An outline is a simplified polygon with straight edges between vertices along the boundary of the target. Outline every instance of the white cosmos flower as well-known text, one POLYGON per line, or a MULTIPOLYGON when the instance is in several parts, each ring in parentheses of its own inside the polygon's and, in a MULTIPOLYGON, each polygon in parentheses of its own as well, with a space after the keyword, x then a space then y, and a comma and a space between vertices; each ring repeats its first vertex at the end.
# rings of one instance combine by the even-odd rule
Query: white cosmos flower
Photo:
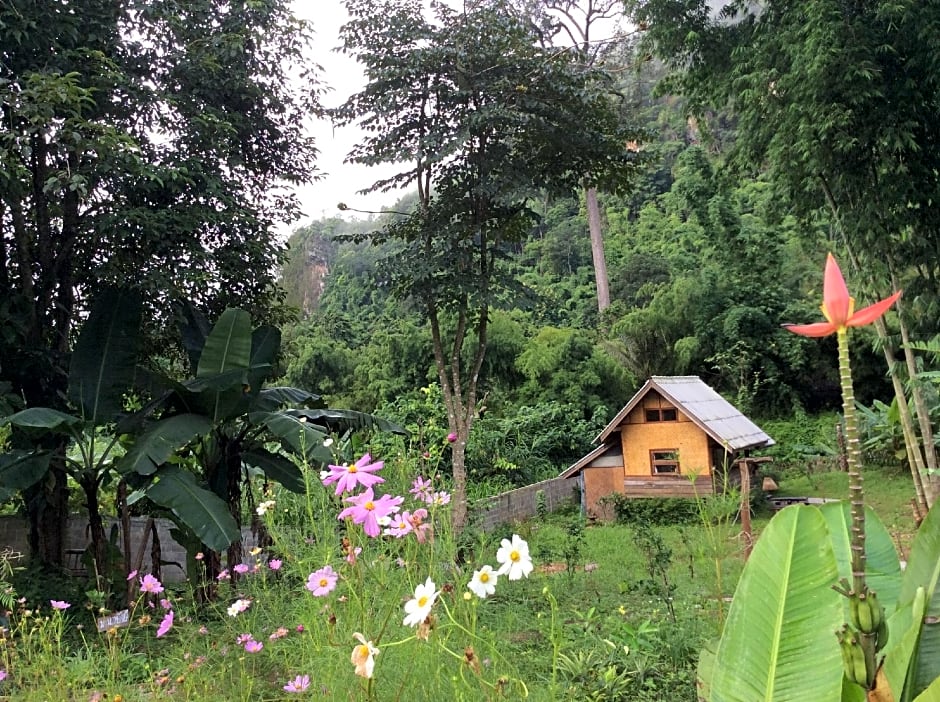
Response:
POLYGON ((424 584, 420 584, 416 587, 413 599, 409 600, 404 607, 406 615, 403 621, 403 625, 413 627, 418 625, 426 620, 439 593, 435 589, 435 584, 429 576, 424 584))
POLYGON ((488 596, 494 594, 496 586, 498 575, 490 565, 484 565, 478 570, 474 571, 471 580, 468 584, 468 589, 480 598, 484 599, 488 596))
POLYGON ((501 564, 497 574, 508 574, 508 580, 517 580, 528 576, 534 568, 532 563, 527 542, 514 533, 511 540, 502 538, 500 547, 497 552, 496 559, 501 564))
POLYGON ((372 678, 374 667, 374 656, 380 653, 379 649, 375 647, 371 641, 367 641, 361 633, 356 632, 352 635, 361 643, 355 646, 351 655, 351 661, 355 667, 355 674, 367 678, 372 678))

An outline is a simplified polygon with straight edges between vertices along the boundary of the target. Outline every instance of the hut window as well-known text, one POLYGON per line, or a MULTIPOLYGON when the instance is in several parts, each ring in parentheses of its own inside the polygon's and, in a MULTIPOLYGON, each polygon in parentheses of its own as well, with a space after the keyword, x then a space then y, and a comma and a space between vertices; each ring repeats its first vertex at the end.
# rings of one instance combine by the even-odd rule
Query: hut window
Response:
POLYGON ((679 474, 680 470, 679 465, 678 451, 674 449, 660 449, 650 451, 651 459, 651 466, 652 474, 656 475, 663 474, 667 475, 674 474, 679 474))
POLYGON ((662 409, 646 409, 645 414, 646 422, 670 422, 677 421, 677 410, 674 408, 666 408, 662 409))

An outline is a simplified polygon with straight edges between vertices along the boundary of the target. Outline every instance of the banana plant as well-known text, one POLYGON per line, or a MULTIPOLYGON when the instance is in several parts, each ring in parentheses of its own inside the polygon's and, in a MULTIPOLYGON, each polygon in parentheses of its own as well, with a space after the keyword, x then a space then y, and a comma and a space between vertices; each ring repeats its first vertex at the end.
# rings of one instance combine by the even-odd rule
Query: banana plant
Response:
POLYGON ((931 509, 919 528, 903 575, 891 540, 877 516, 865 508, 859 436, 848 346, 848 329, 874 322, 894 304, 901 292, 857 311, 836 261, 830 253, 825 266, 822 310, 827 321, 803 325, 784 325, 792 332, 811 338, 837 334, 849 481, 849 502, 817 509, 810 507, 790 507, 773 518, 762 536, 741 577, 717 651, 704 654, 700 668, 711 702, 751 702, 755 700, 806 700, 854 702, 940 702, 940 588, 940 508, 931 509))
POLYGON ((403 433, 402 428, 375 416, 352 411, 326 408, 321 397, 294 387, 264 387, 280 350, 280 331, 267 325, 252 329, 249 313, 239 309, 227 309, 211 329, 199 315, 191 312, 183 336, 196 370, 195 377, 181 382, 162 377, 163 392, 159 397, 159 419, 150 423, 117 466, 121 472, 140 487, 129 500, 147 498, 172 510, 212 552, 204 562, 210 575, 220 567, 218 552, 228 549, 228 560, 240 561, 240 519, 244 486, 252 474, 261 474, 295 492, 304 491, 305 482, 298 463, 319 468, 333 459, 324 442, 330 432, 373 429, 403 433), (190 457, 194 471, 188 471, 169 459, 180 454, 190 457), (205 507, 210 503, 227 505, 225 517, 205 507), (197 512, 202 519, 193 524, 197 512))
POLYGON ((115 461, 124 453, 120 436, 130 429, 134 421, 124 410, 124 395, 133 385, 138 354, 141 302, 138 296, 126 290, 107 289, 96 298, 72 352, 69 373, 67 399, 72 412, 46 407, 31 407, 4 417, 0 423, 13 429, 13 450, 0 455, 0 495, 6 498, 30 488, 46 478, 51 467, 58 462, 82 490, 89 521, 93 560, 100 578, 107 572, 107 544, 99 507, 100 490, 114 477, 115 461))
MULTIPOLYGON (((833 589, 839 579, 852 577, 851 545, 846 532, 853 518, 846 503, 831 503, 819 508, 812 506, 790 506, 776 515, 763 532, 741 576, 717 650, 711 645, 703 653, 699 674, 708 702, 736 702, 813 700, 819 702, 940 702, 940 509, 933 508, 920 527, 913 542, 906 567, 902 572, 891 536, 871 509, 866 512, 866 579, 885 613, 885 627, 890 633, 883 649, 882 663, 874 689, 866 691, 855 682, 867 674, 867 665, 858 647, 846 645, 835 636, 850 613, 851 601, 833 589), (849 678, 847 666, 854 671, 849 678)), ((854 615, 875 629, 880 628, 876 606, 854 615)))

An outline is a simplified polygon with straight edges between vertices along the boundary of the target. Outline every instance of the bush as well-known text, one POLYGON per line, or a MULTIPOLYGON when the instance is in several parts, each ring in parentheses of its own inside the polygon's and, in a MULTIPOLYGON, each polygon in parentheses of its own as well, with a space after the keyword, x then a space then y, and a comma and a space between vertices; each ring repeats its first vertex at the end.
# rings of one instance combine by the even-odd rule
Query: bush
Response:
POLYGON ((696 500, 692 498, 630 498, 620 493, 613 493, 601 498, 602 504, 612 504, 617 523, 628 524, 671 525, 696 522, 700 520, 700 511, 696 500))

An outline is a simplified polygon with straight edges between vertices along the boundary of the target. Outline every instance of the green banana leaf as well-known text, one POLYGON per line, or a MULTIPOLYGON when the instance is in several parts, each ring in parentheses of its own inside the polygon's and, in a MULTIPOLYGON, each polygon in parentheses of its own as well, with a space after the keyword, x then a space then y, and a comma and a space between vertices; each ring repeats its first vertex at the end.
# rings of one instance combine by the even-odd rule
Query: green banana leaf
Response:
POLYGON ((175 466, 164 466, 154 475, 154 482, 145 488, 145 494, 154 502, 171 510, 181 522, 189 528, 211 549, 221 551, 240 538, 240 531, 226 504, 216 495, 199 484, 194 475, 175 466))
POLYGON ((242 402, 251 360, 252 333, 250 316, 243 310, 231 308, 224 311, 207 338, 198 364, 196 381, 209 382, 212 378, 225 377, 225 384, 221 387, 206 390, 207 396, 207 413, 214 424, 221 422, 228 418, 242 402), (238 375, 235 379, 228 377, 234 372, 238 375))
POLYGON ((79 409, 84 420, 94 426, 99 426, 111 420, 123 410, 124 393, 133 385, 138 352, 142 304, 139 296, 127 290, 109 289, 98 296, 76 342, 71 358, 69 374, 68 397, 73 406, 79 409))
POLYGON ((201 353, 197 370, 197 378, 218 375, 234 369, 248 369, 251 362, 252 333, 250 316, 247 312, 233 307, 224 311, 210 332, 201 353))
POLYGON ((28 488, 41 480, 47 474, 52 454, 14 450, 5 454, 0 454, 0 488, 12 492, 28 488))
POLYGON ((916 675, 917 654, 926 602, 926 591, 919 587, 912 601, 901 603, 893 614, 887 620, 889 639, 884 651, 884 673, 896 702, 910 702, 914 697, 913 691, 914 687, 909 681, 913 681, 916 675))
POLYGON ((304 494, 306 487, 303 476, 298 466, 285 457, 263 449, 247 450, 242 453, 242 460, 246 465, 258 468, 270 479, 277 481, 285 488, 295 493, 304 494))
POLYGON ((274 411, 285 406, 293 406, 302 405, 307 407, 322 406, 323 402, 321 396, 309 392, 295 387, 282 386, 262 388, 252 408, 258 411, 274 411))
POLYGON ((157 421, 144 433, 136 439, 133 446, 118 462, 118 470, 124 474, 132 472, 142 475, 152 475, 178 450, 195 438, 209 433, 213 426, 205 416, 193 414, 181 414, 157 421))
POLYGON ((940 678, 937 678, 930 684, 928 688, 917 697, 913 702, 940 702, 940 678))
POLYGON ((905 602, 911 600, 919 587, 924 588, 926 605, 924 621, 918 648, 912 692, 916 695, 931 686, 940 675, 940 588, 937 583, 940 579, 940 509, 935 504, 918 529, 911 547, 910 557, 902 578, 900 601, 905 602))
POLYGON ((843 674, 841 655, 835 633, 842 620, 840 597, 831 587, 837 580, 838 572, 825 519, 817 508, 793 505, 779 512, 760 536, 740 578, 716 656, 711 684, 711 702, 835 702, 841 699, 843 674))
POLYGON ((399 425, 374 415, 353 410, 335 409, 288 409, 284 413, 297 417, 304 417, 309 422, 323 427, 327 431, 333 433, 342 433, 348 431, 370 430, 374 429, 403 435, 407 435, 407 430, 399 425))
MULTIPOLYGON (((901 570, 896 548, 892 538, 875 512, 870 508, 866 508, 865 530, 866 536, 866 577, 869 588, 876 593, 879 601, 884 607, 887 616, 895 610, 901 586, 901 570)), ((819 508, 828 525, 840 578, 844 578, 851 582, 851 553, 850 544, 851 506, 847 501, 826 504, 819 508)), ((845 620, 848 621, 848 598, 842 598, 845 620)))
POLYGON ((699 652, 699 658, 696 671, 696 677, 697 697, 701 700, 709 700, 711 696, 711 683, 714 672, 715 661, 720 639, 715 638, 708 640, 699 652))
POLYGON ((50 432, 73 435, 72 429, 83 424, 81 419, 54 409, 41 407, 35 407, 23 410, 0 420, 0 426, 10 424, 27 431, 42 430, 38 433, 50 432))
POLYGON ((263 325, 252 331, 251 342, 250 369, 248 375, 249 394, 253 397, 257 395, 271 371, 276 360, 281 344, 281 333, 278 328, 267 325, 263 325))
POLYGON ((249 420, 252 424, 265 426, 272 434, 280 439, 283 445, 296 455, 303 457, 306 461, 316 464, 326 464, 333 460, 332 454, 323 444, 326 437, 322 427, 316 426, 286 411, 279 412, 254 412, 249 415, 249 420))

